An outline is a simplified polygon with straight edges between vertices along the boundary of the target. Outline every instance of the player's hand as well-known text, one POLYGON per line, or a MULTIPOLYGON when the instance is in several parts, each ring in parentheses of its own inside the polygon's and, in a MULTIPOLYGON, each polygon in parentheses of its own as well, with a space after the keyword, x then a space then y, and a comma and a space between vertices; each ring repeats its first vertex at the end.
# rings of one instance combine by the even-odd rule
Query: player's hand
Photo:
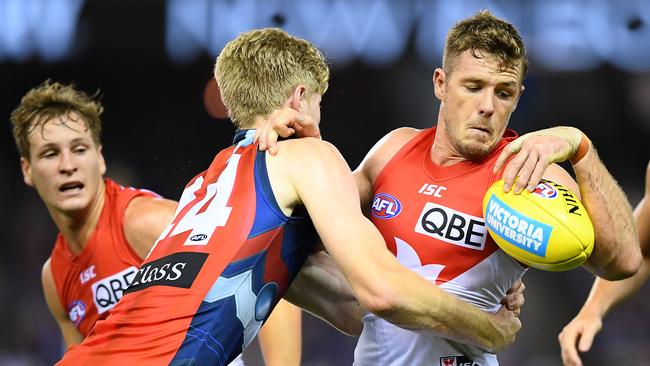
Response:
POLYGON ((494 314, 497 323, 497 327, 500 331, 499 337, 495 337, 492 342, 494 342, 488 351, 495 353, 502 351, 515 340, 517 332, 520 330, 522 325, 519 319, 512 310, 508 310, 504 305, 494 314))
POLYGON ((508 192, 514 186, 514 193, 519 194, 525 189, 532 192, 541 179, 547 167, 551 164, 566 161, 574 156, 580 144, 583 134, 579 129, 572 127, 555 127, 525 134, 511 142, 503 149, 494 167, 493 172, 498 172, 513 154, 517 154, 507 165, 503 173, 504 185, 504 191, 508 192))
POLYGON ((513 284, 513 285, 507 292, 505 297, 501 300, 501 304, 502 304, 509 310, 513 311, 515 316, 519 316, 523 305, 525 301, 523 294, 525 287, 524 283, 520 280, 519 280, 513 284))
POLYGON ((561 354, 564 366, 582 366, 582 362, 579 356, 578 351, 582 353, 587 352, 591 347, 594 337, 602 329, 602 318, 595 313, 583 310, 568 324, 564 327, 563 331, 559 334, 558 338, 561 348, 561 354))
POLYGON ((287 138, 293 135, 297 137, 314 137, 321 138, 318 123, 309 116, 302 113, 292 108, 286 107, 272 112, 263 126, 257 129, 255 138, 259 140, 259 147, 260 151, 264 151, 268 149, 271 155, 277 154, 277 141, 279 137, 287 138))

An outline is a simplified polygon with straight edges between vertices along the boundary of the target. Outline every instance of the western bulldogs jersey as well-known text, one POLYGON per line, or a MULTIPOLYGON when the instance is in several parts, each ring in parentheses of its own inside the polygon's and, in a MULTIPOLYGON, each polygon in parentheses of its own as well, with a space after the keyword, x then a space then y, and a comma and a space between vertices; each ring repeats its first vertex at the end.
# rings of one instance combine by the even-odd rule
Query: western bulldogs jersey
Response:
POLYGON ((105 179, 105 195, 104 204, 95 230, 81 253, 73 255, 64 237, 59 233, 52 253, 50 264, 58 297, 70 320, 74 323, 81 334, 86 336, 97 320, 105 318, 109 310, 113 308, 135 275, 142 260, 133 250, 125 238, 123 227, 124 211, 133 198, 144 196, 158 196, 149 191, 120 186, 110 179, 105 179))
POLYGON ((251 342, 304 263, 316 239, 316 233, 308 217, 285 217, 275 200, 268 178, 264 153, 258 152, 257 144, 253 142, 254 130, 236 132, 235 145, 218 153, 208 169, 191 180, 183 192, 173 221, 162 234, 137 272, 131 285, 107 319, 98 323, 81 345, 71 348, 59 365, 107 365, 116 361, 130 365, 225 365, 232 360, 251 342))
MULTIPOLYGON (((435 127, 421 131, 392 158, 376 178, 371 213, 373 222, 382 234, 390 251, 394 253, 401 264, 453 294, 485 311, 493 313, 497 311, 506 292, 525 272, 525 268, 498 248, 487 232, 482 212, 482 201, 486 191, 500 176, 492 173, 493 166, 504 146, 517 135, 509 130, 489 156, 479 163, 465 161, 446 167, 438 166, 431 161, 430 154, 436 131, 435 127)), ((447 340, 427 331, 404 330, 370 313, 363 318, 364 328, 355 351, 355 365, 391 366, 420 365, 454 365, 491 366, 498 365, 495 355, 475 347, 447 340)))

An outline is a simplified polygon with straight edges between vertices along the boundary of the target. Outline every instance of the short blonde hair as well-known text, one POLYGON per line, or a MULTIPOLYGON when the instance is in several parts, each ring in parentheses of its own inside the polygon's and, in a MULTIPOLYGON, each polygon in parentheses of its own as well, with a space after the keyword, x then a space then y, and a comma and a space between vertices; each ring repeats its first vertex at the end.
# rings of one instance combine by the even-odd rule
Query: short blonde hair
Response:
POLYGON ((515 27, 510 23, 496 17, 490 11, 484 10, 455 24, 447 35, 443 58, 443 68, 446 73, 451 73, 455 58, 465 51, 470 50, 474 56, 478 57, 477 52, 482 52, 496 59, 501 69, 515 68, 520 61, 522 68, 521 79, 522 81, 527 71, 528 65, 524 43, 515 27))
POLYGON ((328 87, 329 69, 321 52, 308 41, 294 37, 277 28, 266 28, 243 33, 226 45, 217 59, 214 71, 215 78, 220 89, 222 99, 231 119, 237 128, 251 128, 256 116, 266 116, 283 104, 299 84, 305 84, 309 97, 314 93, 324 94, 328 87))
POLYGON ((91 96, 75 89, 73 84, 66 85, 48 80, 39 86, 32 89, 24 95, 19 106, 14 109, 10 117, 13 127, 14 139, 20 154, 24 158, 29 159, 29 144, 28 135, 39 126, 43 129, 43 124, 50 119, 69 114, 73 112, 79 116, 89 130, 95 143, 100 146, 100 137, 102 124, 100 118, 103 108, 100 102, 94 99, 97 95, 91 96))

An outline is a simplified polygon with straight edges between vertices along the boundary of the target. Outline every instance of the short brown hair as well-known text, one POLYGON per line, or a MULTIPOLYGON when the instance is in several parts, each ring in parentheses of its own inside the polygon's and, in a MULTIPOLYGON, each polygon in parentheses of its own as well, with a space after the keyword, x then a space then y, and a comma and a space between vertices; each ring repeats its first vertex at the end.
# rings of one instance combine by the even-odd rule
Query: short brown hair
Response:
POLYGON ((252 125, 256 116, 265 116, 282 105, 298 84, 305 84, 308 94, 315 93, 324 94, 328 87, 329 69, 321 52, 308 41, 291 36, 282 30, 275 28, 267 28, 244 32, 226 45, 217 59, 214 71, 215 78, 220 89, 222 99, 234 124, 239 128, 247 128, 252 125))
POLYGON ((101 103, 95 99, 97 93, 92 96, 75 89, 73 84, 65 85, 48 80, 39 86, 32 89, 24 95, 19 106, 15 108, 10 117, 13 127, 13 133, 15 141, 21 156, 29 159, 29 143, 28 136, 39 124, 43 129, 43 123, 51 119, 75 112, 82 118, 90 132, 95 144, 100 145, 101 123, 100 115, 104 111, 101 103))
POLYGON ((477 52, 483 52, 495 58, 502 69, 516 68, 518 62, 521 62, 522 68, 521 79, 522 81, 528 69, 528 62, 526 56, 526 51, 523 41, 515 27, 510 23, 496 17, 490 12, 483 9, 474 15, 455 24, 447 35, 443 58, 443 69, 449 74, 453 68, 454 59, 465 51, 470 50, 475 57, 480 57, 477 52))

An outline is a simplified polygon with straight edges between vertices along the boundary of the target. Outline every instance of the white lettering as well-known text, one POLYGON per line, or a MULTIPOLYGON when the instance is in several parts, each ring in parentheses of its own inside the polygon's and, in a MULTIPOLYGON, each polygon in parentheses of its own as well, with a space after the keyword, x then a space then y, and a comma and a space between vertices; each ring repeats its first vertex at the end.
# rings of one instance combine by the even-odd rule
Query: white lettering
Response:
POLYGON ((170 276, 166 279, 173 281, 174 280, 176 280, 181 277, 182 273, 181 271, 185 268, 186 264, 187 263, 177 263, 173 265, 171 269, 173 273, 177 276, 174 276, 176 277, 170 276))

